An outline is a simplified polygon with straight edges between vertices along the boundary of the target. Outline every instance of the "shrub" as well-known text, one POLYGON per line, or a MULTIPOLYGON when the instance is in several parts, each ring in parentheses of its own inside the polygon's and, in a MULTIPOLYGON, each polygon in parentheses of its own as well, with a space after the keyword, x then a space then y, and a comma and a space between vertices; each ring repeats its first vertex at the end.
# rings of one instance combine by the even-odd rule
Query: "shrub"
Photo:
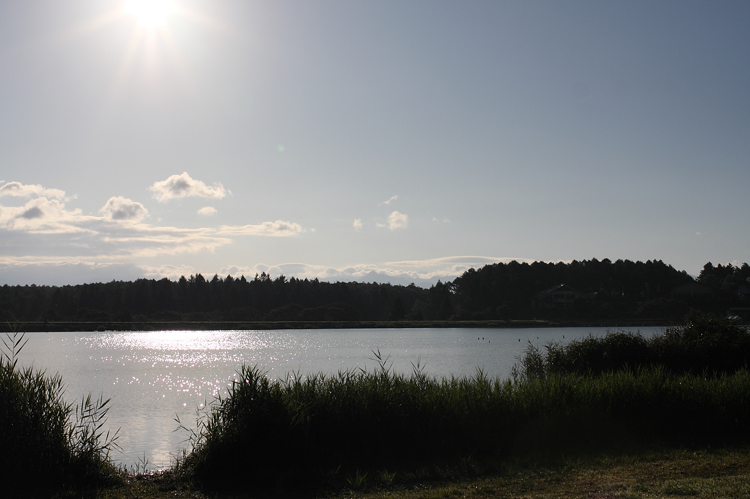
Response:
POLYGON ((562 375, 576 374, 597 376, 606 372, 659 366, 673 374, 703 374, 714 376, 730 374, 747 367, 750 356, 750 334, 746 327, 733 322, 702 315, 691 315, 685 325, 666 328, 662 334, 646 339, 641 334, 622 331, 610 332, 603 337, 590 337, 574 340, 567 344, 551 343, 545 346, 544 351, 531 344, 518 365, 514 367, 513 376, 519 379, 535 378, 555 373, 562 375))

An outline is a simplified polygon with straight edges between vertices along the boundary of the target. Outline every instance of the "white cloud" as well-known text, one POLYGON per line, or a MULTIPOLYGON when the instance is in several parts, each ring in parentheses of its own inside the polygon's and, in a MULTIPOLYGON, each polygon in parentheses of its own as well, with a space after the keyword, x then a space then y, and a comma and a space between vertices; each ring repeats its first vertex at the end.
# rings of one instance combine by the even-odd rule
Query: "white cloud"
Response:
POLYGON ((163 181, 155 182, 149 189, 154 192, 153 196, 158 202, 163 203, 175 198, 190 197, 212 198, 219 199, 225 197, 228 191, 224 189, 221 183, 217 183, 212 187, 199 180, 192 179, 186 171, 179 175, 172 175, 163 181))
POLYGON ((408 225, 408 216, 397 211, 393 211, 388 217, 388 228, 391 230, 402 228, 406 228, 408 225))
POLYGON ((256 225, 234 226, 221 226, 216 234, 232 236, 248 235, 272 237, 286 237, 298 235, 304 231, 299 224, 285 221, 278 220, 274 222, 266 222, 256 225))
POLYGON ((49 189, 37 184, 29 184, 25 185, 18 182, 10 182, 0 186, 0 197, 4 196, 21 197, 28 197, 33 195, 41 197, 56 199, 62 199, 65 195, 64 191, 57 189, 49 189))
POLYGON ((361 219, 355 219, 353 223, 353 225, 354 229, 358 231, 362 230, 363 226, 361 219))
POLYGON ((218 212, 217 211, 214 207, 208 206, 206 206, 201 208, 196 212, 201 215, 208 216, 214 215, 218 212))
POLYGON ((380 203, 378 204, 381 205, 388 205, 392 202, 398 199, 398 197, 399 196, 395 195, 393 196, 387 200, 380 203))
MULTIPOLYGON (((149 215, 147 209, 140 203, 120 196, 111 197, 99 211, 100 216, 83 215, 80 209, 68 210, 62 200, 39 197, 30 199, 22 206, 0 206, 0 240, 4 247, 23 248, 27 255, 36 255, 40 258, 65 255, 67 263, 73 265, 78 263, 78 259, 122 262, 122 258, 148 258, 165 255, 205 252, 212 252, 220 247, 232 244, 231 236, 250 235, 265 237, 280 237, 297 235, 305 232, 299 224, 279 220, 238 227, 225 225, 219 229, 211 228, 196 228, 190 229, 166 226, 155 226, 141 221, 149 215)), ((33 188, 24 190, 24 186, 16 186, 5 190, 12 193, 29 192, 34 193, 54 190, 33 188)))
POLYGON ((2 237, 7 240, 11 235, 17 246, 31 248, 39 255, 48 247, 57 254, 83 255, 87 258, 120 258, 124 256, 153 256, 161 254, 173 254, 206 250, 211 251, 220 246, 231 244, 231 239, 217 235, 215 229, 184 229, 172 227, 158 227, 138 222, 147 215, 147 211, 141 204, 122 197, 112 197, 99 211, 104 216, 84 216, 79 209, 67 211, 63 202, 41 198, 31 199, 22 207, 0 207, 0 228, 9 231, 2 237))
POLYGON ((106 219, 117 221, 140 221, 148 216, 148 212, 142 204, 120 196, 116 197, 111 197, 99 211, 106 219))
POLYGON ((523 258, 503 257, 469 256, 452 256, 431 259, 389 262, 384 263, 390 268, 394 267, 411 272, 417 272, 421 277, 440 276, 450 276, 457 277, 467 270, 473 268, 477 269, 486 265, 497 263, 508 263, 512 261, 516 261, 520 263, 533 263, 535 260, 523 258))
POLYGON ((23 231, 33 233, 73 233, 86 232, 87 228, 80 226, 85 222, 95 217, 84 217, 79 209, 67 211, 64 204, 56 199, 49 199, 45 197, 39 197, 30 200, 20 207, 0 207, 0 228, 13 231, 23 231))
POLYGON ((232 243, 232 239, 218 236, 215 230, 206 228, 190 229, 171 227, 157 227, 146 224, 109 224, 102 227, 101 232, 97 235, 96 246, 99 251, 106 251, 132 257, 153 257, 161 255, 173 255, 189 253, 212 252, 218 248, 232 243))

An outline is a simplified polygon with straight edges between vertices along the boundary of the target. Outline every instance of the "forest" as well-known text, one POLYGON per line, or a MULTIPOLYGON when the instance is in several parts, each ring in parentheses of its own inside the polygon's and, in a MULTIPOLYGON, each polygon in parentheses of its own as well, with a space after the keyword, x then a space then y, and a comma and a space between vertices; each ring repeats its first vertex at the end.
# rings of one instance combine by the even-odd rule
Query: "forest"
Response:
POLYGON ((750 300, 750 267, 746 262, 740 266, 706 263, 697 279, 658 260, 641 261, 593 259, 573 262, 498 263, 468 270, 451 282, 439 282, 429 288, 372 283, 334 282, 273 276, 263 273, 252 277, 191 275, 174 281, 166 278, 59 286, 0 286, 0 320, 7 322, 98 322, 263 321, 310 322, 363 321, 485 321, 544 320, 590 322, 601 321, 659 321, 680 320, 692 310, 749 320, 750 300))

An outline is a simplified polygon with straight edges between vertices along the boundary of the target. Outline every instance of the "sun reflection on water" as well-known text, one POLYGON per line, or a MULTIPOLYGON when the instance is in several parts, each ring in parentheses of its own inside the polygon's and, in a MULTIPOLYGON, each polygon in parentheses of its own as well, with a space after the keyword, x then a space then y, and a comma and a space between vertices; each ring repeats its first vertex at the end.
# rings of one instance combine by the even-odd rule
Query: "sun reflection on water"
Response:
POLYGON ((271 345, 261 336, 250 332, 228 331, 155 331, 151 332, 119 332, 105 333, 86 338, 86 342, 97 348, 163 351, 167 350, 178 351, 211 351, 234 350, 240 349, 247 350, 266 348, 271 345))

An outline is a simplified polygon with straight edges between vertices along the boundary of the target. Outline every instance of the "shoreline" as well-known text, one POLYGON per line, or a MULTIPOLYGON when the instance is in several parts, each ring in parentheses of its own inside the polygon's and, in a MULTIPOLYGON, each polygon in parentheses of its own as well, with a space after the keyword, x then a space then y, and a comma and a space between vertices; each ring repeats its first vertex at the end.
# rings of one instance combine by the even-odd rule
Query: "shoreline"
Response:
POLYGON ((306 329, 366 329, 401 328, 406 329, 429 328, 495 328, 499 329, 520 328, 601 327, 616 329, 660 326, 664 327, 679 324, 672 320, 653 319, 649 320, 609 320, 587 321, 515 320, 503 321, 499 320, 477 321, 157 321, 135 322, 101 321, 46 321, 20 322, 15 326, 8 324, 9 328, 30 333, 43 332, 93 332, 116 331, 185 331, 232 330, 283 330, 306 329))

